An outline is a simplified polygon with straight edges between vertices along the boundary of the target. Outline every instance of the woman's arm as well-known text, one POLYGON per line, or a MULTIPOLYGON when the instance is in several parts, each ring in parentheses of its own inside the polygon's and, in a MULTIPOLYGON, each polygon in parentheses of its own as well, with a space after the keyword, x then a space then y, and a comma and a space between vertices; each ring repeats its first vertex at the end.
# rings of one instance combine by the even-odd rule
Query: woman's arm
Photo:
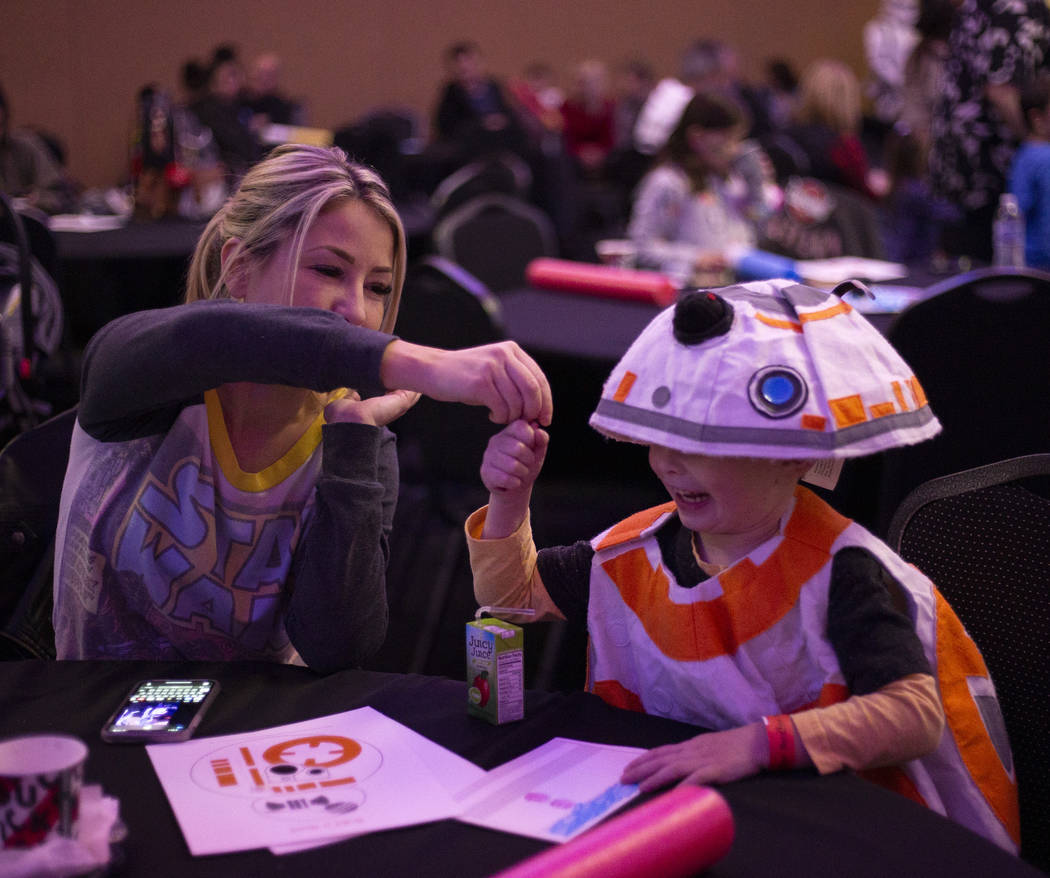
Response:
POLYGON ((397 495, 398 471, 394 436, 387 430, 357 423, 326 424, 323 433, 323 469, 317 485, 314 510, 295 553, 289 582, 290 600, 284 621, 290 639, 307 665, 322 673, 363 665, 380 647, 386 635, 388 612, 385 575, 389 556, 389 541, 397 495))
POLYGON ((244 381, 298 386, 322 392, 349 385, 366 395, 383 391, 379 373, 383 353, 393 337, 352 325, 335 313, 319 309, 247 304, 221 299, 133 313, 108 323, 93 337, 86 350, 83 361, 78 419, 82 427, 97 440, 125 439, 167 429, 180 408, 204 392, 227 382, 244 381))

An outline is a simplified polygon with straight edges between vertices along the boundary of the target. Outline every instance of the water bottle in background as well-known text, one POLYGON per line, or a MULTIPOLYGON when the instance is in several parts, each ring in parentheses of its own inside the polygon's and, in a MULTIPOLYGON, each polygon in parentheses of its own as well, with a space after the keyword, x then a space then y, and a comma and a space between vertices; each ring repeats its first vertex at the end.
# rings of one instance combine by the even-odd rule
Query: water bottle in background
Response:
POLYGON ((1025 223, 1016 196, 1010 193, 1003 193, 1000 197, 999 204, 993 224, 993 265, 1005 267, 1025 267, 1025 223))

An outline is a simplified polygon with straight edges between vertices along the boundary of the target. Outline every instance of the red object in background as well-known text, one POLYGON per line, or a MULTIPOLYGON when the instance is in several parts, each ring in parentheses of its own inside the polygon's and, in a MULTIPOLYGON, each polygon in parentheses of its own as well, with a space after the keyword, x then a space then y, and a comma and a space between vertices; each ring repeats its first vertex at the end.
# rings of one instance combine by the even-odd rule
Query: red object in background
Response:
POLYGON ((192 179, 191 173, 187 167, 177 162, 169 162, 164 169, 164 178, 166 183, 174 190, 181 190, 190 184, 192 179))
POLYGON ((494 878, 650 878, 683 878, 699 873, 725 856, 732 844, 735 828, 731 812, 723 797, 711 787, 681 785, 640 806, 595 827, 563 845, 548 849, 498 874, 494 878))
POLYGON ((536 287, 651 303, 664 307, 673 303, 677 296, 677 288, 666 275, 656 272, 556 259, 544 257, 533 260, 527 268, 526 277, 529 284, 536 287))

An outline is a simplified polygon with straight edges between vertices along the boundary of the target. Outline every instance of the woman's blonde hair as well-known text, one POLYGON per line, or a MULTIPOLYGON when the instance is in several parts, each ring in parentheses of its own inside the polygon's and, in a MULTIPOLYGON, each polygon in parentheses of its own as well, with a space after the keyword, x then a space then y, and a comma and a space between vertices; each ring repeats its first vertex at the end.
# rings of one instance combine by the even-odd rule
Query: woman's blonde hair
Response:
POLYGON ((341 149, 288 144, 277 147, 245 174, 237 190, 209 222, 199 240, 190 264, 185 301, 230 297, 226 281, 231 273, 265 263, 287 239, 292 238, 288 293, 290 304, 294 277, 306 232, 318 215, 335 200, 348 199, 365 203, 390 227, 394 241, 392 291, 380 329, 391 332, 396 319, 405 272, 406 256, 405 232, 386 185, 374 170, 350 161, 341 149), (240 242, 223 266, 221 256, 223 245, 233 237, 240 242))
POLYGON ((803 124, 820 124, 828 126, 838 133, 855 133, 860 129, 862 107, 860 82, 852 69, 842 62, 831 59, 820 59, 811 63, 804 72, 799 85, 799 99, 795 116, 797 121, 803 124))

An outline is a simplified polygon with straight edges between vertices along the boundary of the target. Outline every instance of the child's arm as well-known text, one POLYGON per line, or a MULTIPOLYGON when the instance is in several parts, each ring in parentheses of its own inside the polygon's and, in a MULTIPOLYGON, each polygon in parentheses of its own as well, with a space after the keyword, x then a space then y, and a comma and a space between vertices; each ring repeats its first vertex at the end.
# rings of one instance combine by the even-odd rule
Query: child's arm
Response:
MULTIPOLYGON (((943 731, 944 715, 936 683, 909 615, 893 599, 900 588, 880 562, 866 549, 844 548, 833 559, 826 634, 834 650, 852 696, 837 704, 809 709, 790 715, 796 767, 814 765, 822 774, 845 767, 861 769, 900 764, 935 750, 943 731)), ((766 741, 763 723, 753 723, 741 728, 705 734, 679 745, 655 749, 627 767, 623 782, 642 782, 646 790, 680 779, 695 783, 728 781, 755 773, 768 765, 769 747, 755 741, 766 741)))
POLYGON ((526 622, 565 618, 548 594, 537 570, 537 552, 532 537, 528 514, 532 488, 542 466, 548 442, 548 433, 522 419, 513 422, 491 438, 484 454, 481 469, 481 479, 490 493, 489 505, 469 516, 465 528, 474 582, 475 597, 481 605, 533 608, 537 614, 526 622))
MULTIPOLYGON (((787 767, 803 768, 815 765, 822 774, 846 767, 861 769, 900 764, 931 752, 940 740, 944 718, 934 679, 929 674, 916 674, 893 682, 872 694, 854 696, 839 704, 803 711, 789 717, 794 758, 787 767)), ((703 734, 681 743, 653 749, 626 766, 621 782, 639 784, 644 791, 654 790, 675 781, 694 784, 722 783, 746 777, 770 766, 770 745, 765 723, 759 722, 730 730, 703 734)))

